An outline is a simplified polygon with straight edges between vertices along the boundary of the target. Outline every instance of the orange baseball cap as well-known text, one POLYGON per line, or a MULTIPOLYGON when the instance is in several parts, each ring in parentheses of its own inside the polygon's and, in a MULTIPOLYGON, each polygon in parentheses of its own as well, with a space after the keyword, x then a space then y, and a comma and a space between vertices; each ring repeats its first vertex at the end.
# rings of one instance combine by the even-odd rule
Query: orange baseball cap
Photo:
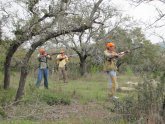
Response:
POLYGON ((115 47, 115 44, 111 42, 107 43, 106 46, 107 48, 111 47, 115 47))

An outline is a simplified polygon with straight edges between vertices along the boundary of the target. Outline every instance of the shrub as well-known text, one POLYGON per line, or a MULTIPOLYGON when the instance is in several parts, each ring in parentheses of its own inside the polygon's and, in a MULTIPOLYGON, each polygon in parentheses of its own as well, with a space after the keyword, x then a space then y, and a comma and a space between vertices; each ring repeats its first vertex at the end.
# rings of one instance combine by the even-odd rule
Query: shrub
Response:
POLYGON ((47 104, 51 106, 52 105, 58 104, 69 105, 70 103, 70 99, 66 96, 61 94, 57 94, 55 95, 51 93, 47 93, 49 92, 46 93, 46 91, 41 97, 41 100, 45 101, 47 104))
POLYGON ((130 96, 125 98, 121 101, 114 101, 114 107, 113 111, 114 111, 117 113, 122 114, 123 118, 128 121, 131 122, 137 122, 137 121, 141 123, 148 123, 148 124, 152 122, 154 124, 158 123, 161 124, 161 123, 163 124, 163 119, 160 114, 160 110, 162 109, 163 97, 163 93, 164 91, 162 87, 163 87, 161 83, 157 82, 157 85, 153 84, 152 81, 154 80, 145 79, 143 83, 139 85, 137 89, 138 89, 137 95, 130 96))

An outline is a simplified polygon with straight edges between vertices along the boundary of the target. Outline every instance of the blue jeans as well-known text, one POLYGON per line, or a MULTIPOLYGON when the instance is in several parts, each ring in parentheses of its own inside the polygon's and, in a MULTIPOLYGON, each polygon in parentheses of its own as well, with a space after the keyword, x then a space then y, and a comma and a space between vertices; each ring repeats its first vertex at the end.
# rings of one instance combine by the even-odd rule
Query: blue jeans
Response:
POLYGON ((44 77, 44 84, 45 88, 49 89, 48 88, 48 68, 42 69, 39 68, 38 71, 38 76, 36 84, 36 86, 38 89, 42 80, 43 75, 44 77))
POLYGON ((108 77, 109 88, 112 88, 112 78, 115 77, 116 77, 116 71, 112 70, 111 71, 107 71, 108 77))

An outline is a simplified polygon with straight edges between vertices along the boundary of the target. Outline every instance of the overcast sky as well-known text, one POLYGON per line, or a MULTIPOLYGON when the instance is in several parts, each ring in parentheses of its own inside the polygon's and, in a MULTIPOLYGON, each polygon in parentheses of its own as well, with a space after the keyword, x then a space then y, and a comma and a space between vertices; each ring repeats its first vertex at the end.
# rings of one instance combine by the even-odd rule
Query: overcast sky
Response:
MULTIPOLYGON (((141 4, 137 6, 133 5, 134 4, 129 1, 131 0, 112 0, 112 2, 116 5, 118 9, 121 9, 124 14, 127 15, 131 16, 140 23, 139 24, 139 25, 143 30, 146 35, 146 37, 152 41, 154 43, 156 43, 162 41, 161 39, 154 35, 155 33, 159 35, 164 36, 165 39, 165 33, 164 35, 165 30, 165 26, 161 28, 155 28, 149 29, 151 28, 146 28, 147 26, 147 24, 152 24, 158 17, 158 12, 156 11, 156 7, 160 9, 161 9, 162 12, 165 12, 165 5, 160 2, 156 1, 148 3, 141 4)), ((154 25, 160 25, 162 24, 164 20, 162 21, 160 21, 154 25)))
MULTIPOLYGON (((130 0, 111 0, 111 1, 115 7, 116 6, 123 14, 124 12, 124 15, 128 15, 133 17, 139 24, 139 25, 143 30, 143 31, 146 35, 146 36, 151 42, 156 43, 161 41, 161 39, 153 35, 154 31, 155 32, 160 35, 165 37, 165 33, 164 35, 165 30, 165 26, 162 28, 157 29, 155 28, 150 29, 146 28, 147 25, 145 24, 152 24, 156 19, 157 16, 158 18, 158 14, 155 8, 155 6, 161 9, 162 12, 165 12, 165 5, 160 2, 152 2, 148 4, 142 4, 138 6, 132 5, 131 4, 130 0)), ((0 2, 10 1, 14 1, 12 0, 0 0, 0 2)), ((162 23, 163 22, 158 22, 157 25, 162 23)), ((22 13, 24 12, 20 9, 21 10, 20 13, 22 13)), ((106 0, 108 1, 110 0, 106 0)), ((14 4, 13 6, 15 6, 14 4)), ((11 11, 12 13, 12 10, 11 11)))

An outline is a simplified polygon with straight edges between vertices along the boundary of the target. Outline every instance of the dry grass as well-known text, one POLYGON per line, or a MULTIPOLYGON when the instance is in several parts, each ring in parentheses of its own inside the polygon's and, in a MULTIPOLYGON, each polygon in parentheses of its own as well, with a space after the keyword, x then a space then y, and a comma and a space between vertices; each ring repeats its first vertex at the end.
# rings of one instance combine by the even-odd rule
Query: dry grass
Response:
MULTIPOLYGON (((94 75, 88 75, 77 80, 69 80, 69 84, 64 84, 60 82, 52 75, 50 75, 49 86, 49 90, 44 89, 42 82, 40 89, 35 89, 34 84, 36 80, 34 76, 29 76, 26 84, 26 88, 25 95, 19 105, 13 107, 10 100, 7 104, 3 105, 3 109, 7 115, 6 119, 1 123, 4 124, 46 124, 110 124, 108 123, 115 124, 127 124, 129 120, 122 118, 128 115, 123 115, 127 108, 129 109, 130 99, 124 99, 130 96, 136 96, 135 92, 131 92, 127 93, 119 92, 117 94, 120 98, 119 103, 116 103, 110 99, 107 94, 107 78, 105 73, 99 73, 94 75), (55 102, 52 104, 48 104, 48 101, 55 102), (60 104, 64 102, 57 102, 59 101, 63 101, 68 104, 60 104)), ((129 77, 128 81, 127 76, 119 75, 118 80, 119 86, 128 86, 128 84, 123 82, 129 81, 136 82, 140 80, 136 77, 129 77)), ((11 85, 11 91, 7 92, 7 94, 11 94, 9 98, 13 98, 15 94, 16 88, 18 84, 17 82, 20 75, 16 74, 11 78, 14 79, 11 85)), ((148 120, 153 122, 150 117, 153 117, 152 113, 148 120)))

